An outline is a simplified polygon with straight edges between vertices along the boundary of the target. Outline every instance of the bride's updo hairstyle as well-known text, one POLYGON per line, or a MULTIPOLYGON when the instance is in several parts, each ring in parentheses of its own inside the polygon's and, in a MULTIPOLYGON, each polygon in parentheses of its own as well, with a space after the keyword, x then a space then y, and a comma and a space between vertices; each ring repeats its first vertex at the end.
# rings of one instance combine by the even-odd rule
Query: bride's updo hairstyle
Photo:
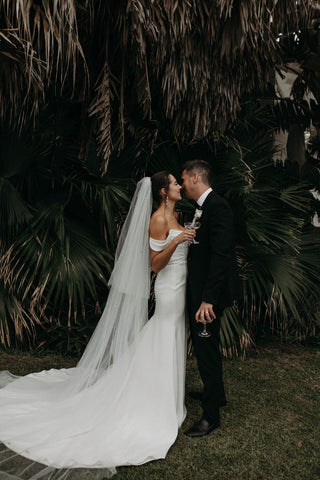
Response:
POLYGON ((151 177, 152 193, 153 201, 160 204, 163 199, 162 195, 161 194, 161 189, 163 188, 167 191, 168 191, 170 183, 170 177, 169 179, 170 173, 167 171, 160 171, 155 174, 151 177))

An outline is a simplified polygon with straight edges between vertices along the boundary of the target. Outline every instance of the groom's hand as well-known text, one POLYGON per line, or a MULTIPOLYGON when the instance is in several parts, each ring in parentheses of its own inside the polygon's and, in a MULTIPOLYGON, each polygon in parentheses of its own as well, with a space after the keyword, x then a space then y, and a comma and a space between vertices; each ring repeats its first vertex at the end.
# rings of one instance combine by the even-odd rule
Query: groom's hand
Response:
POLYGON ((196 313, 195 318, 197 322, 206 323, 211 323, 216 317, 216 316, 213 310, 213 305, 209 303, 203 301, 200 306, 197 312, 196 313))

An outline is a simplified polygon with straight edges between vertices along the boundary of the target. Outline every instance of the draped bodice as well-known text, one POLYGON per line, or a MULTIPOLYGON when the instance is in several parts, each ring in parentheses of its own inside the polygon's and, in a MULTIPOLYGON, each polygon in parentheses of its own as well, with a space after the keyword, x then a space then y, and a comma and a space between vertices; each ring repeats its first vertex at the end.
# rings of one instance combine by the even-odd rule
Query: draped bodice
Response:
MULTIPOLYGON (((151 249, 155 251, 160 251, 164 250, 167 246, 173 239, 176 236, 180 234, 183 230, 174 229, 170 229, 167 238, 164 240, 156 240, 150 237, 149 241, 151 249)), ((168 265, 177 264, 182 264, 186 263, 188 252, 188 242, 184 242, 179 244, 169 260, 168 265)))

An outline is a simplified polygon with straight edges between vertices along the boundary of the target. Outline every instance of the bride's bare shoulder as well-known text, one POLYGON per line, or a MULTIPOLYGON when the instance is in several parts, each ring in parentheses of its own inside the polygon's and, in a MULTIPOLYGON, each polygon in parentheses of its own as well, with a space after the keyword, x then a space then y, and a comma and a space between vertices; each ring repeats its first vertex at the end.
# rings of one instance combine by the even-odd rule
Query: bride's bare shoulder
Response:
POLYGON ((155 211, 150 220, 149 231, 150 236, 155 239, 161 240, 166 238, 168 230, 168 224, 166 219, 164 215, 157 211, 155 211))

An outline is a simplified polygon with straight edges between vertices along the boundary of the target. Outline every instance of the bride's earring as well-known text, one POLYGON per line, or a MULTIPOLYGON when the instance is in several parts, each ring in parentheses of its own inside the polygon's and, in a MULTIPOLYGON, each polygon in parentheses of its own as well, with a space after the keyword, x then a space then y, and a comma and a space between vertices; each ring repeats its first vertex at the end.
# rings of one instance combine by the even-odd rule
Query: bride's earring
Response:
POLYGON ((168 195, 166 195, 165 206, 169 205, 168 204, 168 195))

